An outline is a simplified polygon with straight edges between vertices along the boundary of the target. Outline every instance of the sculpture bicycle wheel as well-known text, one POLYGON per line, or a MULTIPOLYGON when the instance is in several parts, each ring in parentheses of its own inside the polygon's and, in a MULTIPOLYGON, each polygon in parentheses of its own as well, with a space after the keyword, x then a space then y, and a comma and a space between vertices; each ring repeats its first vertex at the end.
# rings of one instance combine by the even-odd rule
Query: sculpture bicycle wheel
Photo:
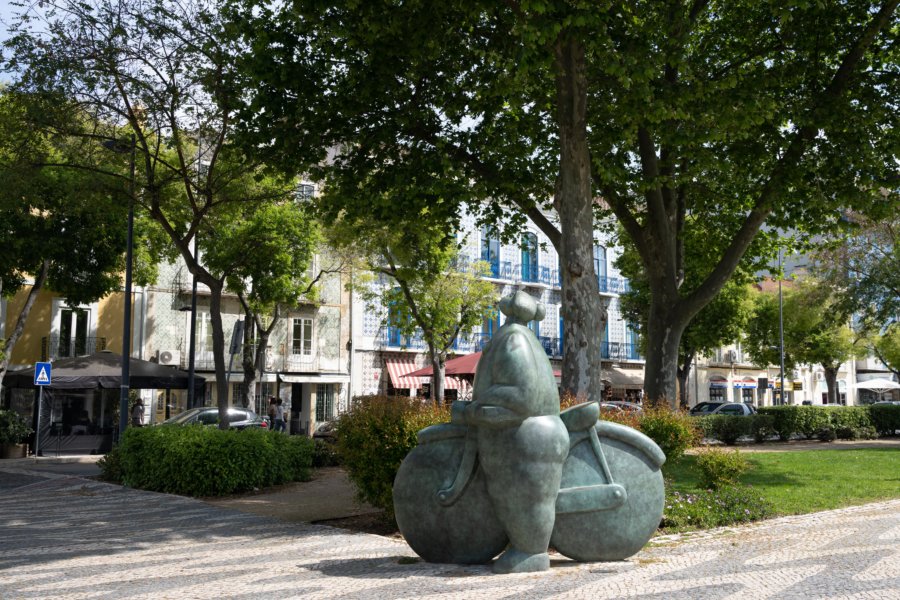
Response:
POLYGON ((411 548, 426 561, 438 563, 479 564, 488 562, 508 545, 508 538, 495 513, 488 496, 483 473, 475 461, 475 451, 471 440, 467 441, 467 427, 445 423, 422 429, 418 435, 419 444, 404 459, 396 476, 393 491, 394 510, 398 527, 411 548), (442 497, 441 492, 450 488, 458 478, 460 483, 459 493, 452 498, 442 497))
POLYGON ((658 528, 664 509, 664 484, 660 468, 665 460, 664 454, 650 438, 631 428, 611 422, 601 421, 591 428, 578 432, 570 432, 570 451, 563 469, 563 474, 551 544, 558 552, 572 559, 585 562, 622 560, 638 552, 658 528))

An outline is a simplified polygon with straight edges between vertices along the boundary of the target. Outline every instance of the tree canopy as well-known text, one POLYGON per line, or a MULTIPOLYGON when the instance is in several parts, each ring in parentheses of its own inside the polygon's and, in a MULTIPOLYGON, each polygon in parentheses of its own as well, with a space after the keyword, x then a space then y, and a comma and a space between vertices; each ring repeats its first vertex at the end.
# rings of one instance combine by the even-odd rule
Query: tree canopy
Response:
POLYGON ((347 197, 343 211, 385 213, 399 220, 431 221, 453 228, 464 203, 490 221, 510 214, 514 226, 526 214, 546 233, 559 252, 562 268, 565 353, 562 387, 594 398, 600 389, 599 346, 595 337, 604 318, 591 259, 595 215, 614 214, 632 241, 646 274, 651 297, 645 389, 650 398, 674 397, 679 341, 688 322, 720 292, 764 223, 814 234, 834 226, 841 207, 875 213, 886 205, 880 191, 896 174, 900 87, 897 0, 874 2, 608 2, 569 1, 485 3, 455 0, 440 3, 344 2, 335 4, 292 2, 261 6, 248 0, 230 1, 228 37, 241 47, 233 87, 245 92, 240 117, 244 143, 286 168, 304 167, 351 190, 363 183, 378 190, 407 185, 408 194, 385 196, 371 207, 347 197), (685 290, 685 240, 690 229, 704 226, 715 249, 702 282, 685 290), (559 221, 550 221, 540 209, 553 207, 559 221))
POLYGON ((84 152, 65 165, 73 169, 97 169, 91 159, 102 148, 101 141, 121 138, 123 133, 135 136, 137 162, 135 202, 142 213, 150 217, 165 234, 197 280, 210 288, 210 311, 220 427, 227 427, 228 388, 225 373, 225 346, 220 304, 226 279, 236 266, 216 271, 207 268, 192 251, 192 243, 198 235, 201 253, 215 253, 217 228, 228 222, 227 217, 242 213, 236 206, 251 207, 283 200, 293 195, 294 173, 265 174, 265 164, 241 151, 232 141, 232 122, 236 108, 235 90, 226 84, 233 53, 224 38, 215 4, 204 0, 173 2, 166 0, 97 0, 89 2, 60 0, 48 3, 40 23, 26 13, 15 22, 12 37, 5 43, 4 64, 16 77, 10 89, 58 99, 61 107, 74 106, 91 116, 96 128, 90 131, 73 130, 60 109, 34 116, 38 127, 79 141, 84 152))
MULTIPOLYGON (((837 373, 842 364, 856 355, 855 337, 849 326, 849 314, 842 308, 840 298, 835 289, 824 282, 811 278, 794 283, 783 295, 784 351, 786 369, 792 369, 801 364, 817 364, 822 366, 828 388, 828 401, 832 404, 838 403, 837 373)), ((755 310, 746 332, 745 347, 759 366, 779 363, 779 333, 778 300, 776 293, 761 293, 756 296, 755 310)))

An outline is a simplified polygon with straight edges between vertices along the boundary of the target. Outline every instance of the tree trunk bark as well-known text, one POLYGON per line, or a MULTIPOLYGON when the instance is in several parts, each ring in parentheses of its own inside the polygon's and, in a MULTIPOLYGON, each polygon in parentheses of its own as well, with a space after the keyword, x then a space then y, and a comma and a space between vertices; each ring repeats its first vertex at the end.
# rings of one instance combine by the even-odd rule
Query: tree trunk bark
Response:
POLYGON ((683 409, 689 408, 689 400, 690 396, 688 384, 688 379, 691 366, 695 356, 696 352, 689 352, 684 356, 684 360, 678 368, 677 375, 679 399, 679 406, 683 409))
POLYGON ((45 259, 42 264, 40 272, 38 273, 25 301, 22 309, 17 318, 16 323, 10 335, 4 342, 2 349, 2 357, 0 357, 0 391, 2 391, 2 383, 8 368, 10 358, 16 344, 23 332, 27 319, 39 293, 43 288, 47 278, 50 263, 49 259, 45 259))
POLYGON ((597 276, 593 266, 593 201, 589 149, 587 139, 587 90, 584 49, 576 39, 563 32, 556 43, 555 54, 558 124, 560 139, 560 181, 554 202, 560 221, 560 230, 566 234, 561 236, 559 252, 562 283, 561 314, 563 321, 563 362, 561 387, 581 400, 602 400, 600 342, 606 319, 606 310, 600 298, 597 276))
POLYGON ((253 396, 254 386, 257 375, 258 356, 254 352, 251 342, 255 322, 251 311, 245 308, 245 326, 243 332, 243 342, 241 360, 242 368, 244 375, 244 384, 243 397, 242 401, 245 408, 253 406, 253 396))
POLYGON ((224 334, 221 311, 222 283, 217 281, 212 285, 205 281, 210 288, 210 315, 213 343, 213 353, 216 378, 217 404, 219 415, 219 428, 225 430, 229 428, 228 413, 228 383, 226 379, 226 374, 224 334))
POLYGON ((654 341, 648 345, 645 366, 645 397, 650 404, 667 403, 673 408, 677 408, 676 375, 678 369, 680 340, 685 326, 671 308, 671 304, 659 299, 654 294, 651 304, 648 320, 648 339, 654 341))
POLYGON ((823 364, 825 380, 827 385, 827 399, 829 405, 839 404, 839 393, 837 379, 838 371, 839 367, 830 367, 823 364))
POLYGON ((431 348, 429 349, 432 369, 432 398, 435 406, 440 406, 443 401, 445 392, 444 388, 446 355, 431 348))

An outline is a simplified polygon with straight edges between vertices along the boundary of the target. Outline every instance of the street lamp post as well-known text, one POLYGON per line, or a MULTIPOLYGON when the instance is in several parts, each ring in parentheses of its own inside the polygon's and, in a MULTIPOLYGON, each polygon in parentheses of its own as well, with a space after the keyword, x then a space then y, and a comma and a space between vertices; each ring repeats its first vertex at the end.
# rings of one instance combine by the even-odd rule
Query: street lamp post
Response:
MULTIPOLYGON (((188 399, 188 407, 192 408, 196 406, 195 390, 195 381, 196 325, 197 293, 197 280, 196 276, 192 274, 191 315, 189 341, 189 356, 188 399)), ((195 232, 193 248, 193 252, 195 259, 198 255, 198 249, 197 234, 195 232)))
POLYGON ((783 277, 781 272, 782 268, 782 250, 779 246, 779 252, 778 256, 779 262, 779 279, 778 283, 779 305, 779 332, 780 342, 779 346, 780 350, 780 404, 785 405, 785 392, 784 373, 785 369, 784 362, 784 336, 783 313, 782 281, 783 277))
POLYGON ((135 177, 135 159, 136 143, 135 136, 132 132, 129 143, 118 140, 110 140, 103 143, 105 147, 115 152, 121 153, 130 152, 129 208, 126 248, 125 288, 125 296, 123 318, 123 343, 121 365, 120 395, 118 441, 123 434, 128 422, 128 401, 130 382, 131 326, 132 316, 131 311, 133 238, 135 177))

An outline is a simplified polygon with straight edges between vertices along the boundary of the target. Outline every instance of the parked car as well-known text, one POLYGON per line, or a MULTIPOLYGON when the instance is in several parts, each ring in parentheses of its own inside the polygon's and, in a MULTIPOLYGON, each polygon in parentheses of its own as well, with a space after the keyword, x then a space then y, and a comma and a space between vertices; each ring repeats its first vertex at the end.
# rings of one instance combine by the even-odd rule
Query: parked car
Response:
MULTIPOLYGON (((188 425, 193 424, 218 425, 219 416, 217 407, 198 407, 183 412, 161 423, 165 425, 188 425)), ((250 409, 238 407, 230 407, 228 411, 229 427, 237 429, 243 429, 251 427, 262 428, 268 428, 267 422, 250 409)))
POLYGON ((625 412, 642 412, 643 410, 642 406, 638 404, 625 401, 611 400, 601 404, 601 408, 605 405, 611 405, 616 407, 625 412))
POLYGON ((613 413, 617 413, 622 412, 622 408, 611 402, 600 402, 600 408, 601 412, 613 413))
POLYGON ((690 408, 689 413, 692 416, 701 416, 710 414, 716 409, 725 404, 725 401, 705 401, 699 403, 693 407, 690 408))
POLYGON ((900 405, 900 401, 892 400, 881 400, 883 401, 878 401, 872 404, 875 405, 900 405))
POLYGON ((730 403, 723 403, 707 414, 718 415, 749 416, 756 413, 756 409, 747 403, 732 402, 730 403))

